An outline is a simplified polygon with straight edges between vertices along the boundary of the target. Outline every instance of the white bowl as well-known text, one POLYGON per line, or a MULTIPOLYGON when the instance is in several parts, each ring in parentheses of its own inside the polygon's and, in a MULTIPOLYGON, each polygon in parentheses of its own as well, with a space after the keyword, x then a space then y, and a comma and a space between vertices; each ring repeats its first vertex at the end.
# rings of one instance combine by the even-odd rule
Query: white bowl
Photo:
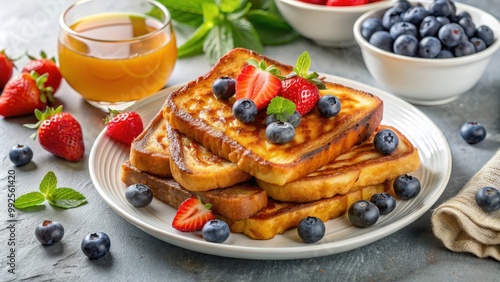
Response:
POLYGON ((326 47, 344 47, 356 44, 353 36, 352 28, 357 18, 369 10, 389 7, 395 0, 385 0, 365 5, 336 7, 311 4, 295 0, 275 0, 276 5, 281 14, 294 30, 304 37, 310 39, 318 45, 326 47))
MULTIPOLYGON (((394 94, 414 104, 425 105, 438 105, 450 102, 469 90, 478 82, 485 70, 492 55, 500 47, 500 23, 496 18, 486 12, 471 6, 455 2, 457 14, 463 11, 469 12, 476 26, 484 24, 489 26, 495 34, 495 42, 486 49, 473 55, 455 58, 441 59, 430 59, 407 57, 388 52, 371 45, 360 33, 362 22, 368 18, 376 16, 380 18, 387 9, 379 9, 365 13, 354 23, 354 36, 360 48, 366 66, 373 78, 394 94)), ((414 5, 420 2, 427 8, 431 1, 409 1, 414 5)))

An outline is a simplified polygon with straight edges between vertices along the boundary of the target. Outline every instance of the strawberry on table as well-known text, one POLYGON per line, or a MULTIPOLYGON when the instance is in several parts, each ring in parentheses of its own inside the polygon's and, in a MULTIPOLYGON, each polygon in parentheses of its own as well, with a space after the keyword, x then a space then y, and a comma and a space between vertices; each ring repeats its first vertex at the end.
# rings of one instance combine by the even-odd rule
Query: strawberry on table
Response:
POLYGON ((5 50, 1 50, 0 53, 0 89, 3 89, 4 87, 12 76, 14 67, 13 59, 9 58, 5 53, 5 50))
POLYGON ((273 66, 267 67, 265 61, 258 62, 252 59, 248 63, 237 77, 236 82, 236 99, 249 98, 256 104, 258 111, 264 108, 269 104, 270 100, 276 96, 281 88, 280 71, 273 66))
POLYGON ((105 124, 107 125, 106 132, 111 138, 124 144, 130 146, 135 137, 137 137, 143 130, 143 124, 142 120, 140 116, 137 112, 127 112, 121 113, 115 110, 109 109, 109 114, 105 120, 105 124))
POLYGON ((321 79, 317 78, 319 76, 316 72, 308 73, 311 63, 308 52, 304 52, 298 57, 296 65, 293 72, 286 77, 281 83, 281 90, 279 95, 295 103, 297 111, 302 115, 307 113, 314 108, 320 97, 319 93, 319 89, 324 89, 326 88, 321 79))
POLYGON ((57 91, 60 85, 62 80, 62 76, 57 65, 54 57, 48 59, 45 52, 42 50, 40 54, 41 58, 36 58, 29 55, 27 56, 32 60, 26 64, 22 70, 22 72, 28 72, 35 71, 41 75, 47 73, 48 77, 44 87, 52 87, 53 93, 57 91))
POLYGON ((188 232, 198 231, 202 229, 204 224, 209 221, 215 219, 214 215, 210 209, 212 205, 208 203, 206 204, 203 203, 200 198, 191 197, 186 200, 180 205, 174 218, 172 224, 173 227, 179 231, 188 232))
POLYGON ((43 75, 39 76, 36 72, 30 73, 20 73, 13 77, 5 86, 2 94, 0 97, 0 115, 6 117, 10 117, 33 114, 34 110, 36 109, 40 110, 45 108, 46 104, 53 101, 52 90, 51 88, 47 88, 43 85, 47 79, 47 75, 43 75))
POLYGON ((70 114, 62 111, 62 105, 55 109, 48 107, 45 112, 38 110, 35 111, 35 115, 39 121, 35 124, 26 124, 25 127, 38 130, 31 137, 34 139, 38 138, 40 144, 44 149, 57 156, 72 162, 80 161, 84 156, 85 151, 82 130, 80 125, 76 119, 70 114))

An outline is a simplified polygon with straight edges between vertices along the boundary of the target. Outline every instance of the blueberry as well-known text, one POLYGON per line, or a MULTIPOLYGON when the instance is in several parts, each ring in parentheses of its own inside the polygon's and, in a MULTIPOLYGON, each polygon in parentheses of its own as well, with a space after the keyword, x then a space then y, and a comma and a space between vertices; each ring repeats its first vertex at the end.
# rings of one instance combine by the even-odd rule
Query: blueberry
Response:
POLYGON ((211 242, 218 243, 222 243, 227 240, 230 235, 230 229, 226 222, 223 221, 218 219, 214 219, 209 221, 205 223, 202 229, 202 236, 206 241, 211 242))
POLYGON ((393 7, 396 7, 402 9, 404 11, 405 11, 412 7, 412 4, 407 0, 398 0, 397 2, 393 4, 393 7))
POLYGON ((395 54, 412 57, 415 57, 417 53, 418 49, 418 39, 414 36, 405 34, 400 36, 394 41, 393 49, 395 54))
POLYGON ((476 30, 476 27, 471 17, 462 17, 458 22, 459 25, 463 28, 465 33, 469 38, 473 36, 476 30))
POLYGON ((389 32, 385 31, 376 31, 371 37, 369 41, 369 43, 377 47, 386 51, 391 52, 393 51, 393 47, 394 41, 390 35, 389 32))
POLYGON ((382 19, 382 24, 385 29, 389 30, 394 23, 403 21, 402 16, 405 12, 406 11, 402 9, 397 7, 394 7, 390 8, 383 14, 382 19))
POLYGON ((320 219, 316 217, 309 216, 302 219, 297 227, 297 231, 300 238, 306 243, 314 243, 320 240, 324 237, 325 231, 325 227, 324 223, 320 219))
POLYGON ((58 242, 63 238, 64 234, 64 229, 62 225, 58 222, 53 221, 49 220, 45 220, 35 228, 35 235, 38 240, 44 245, 52 245, 58 242))
POLYGON ((406 174, 399 176, 394 180, 393 187, 394 192, 400 199, 407 200, 413 198, 418 195, 421 189, 420 181, 417 178, 407 174, 406 174))
POLYGON ((473 45, 474 45, 476 53, 479 52, 480 52, 486 49, 486 45, 484 41, 481 39, 476 37, 472 37, 470 40, 473 45))
POLYGON ((374 145, 377 151, 381 153, 381 154, 388 155, 395 151, 398 146, 399 142, 399 138, 398 137, 392 130, 388 129, 383 129, 376 133, 375 137, 374 138, 374 145))
POLYGON ((455 23, 449 23, 451 24, 446 24, 441 27, 438 32, 438 37, 445 46, 452 47, 457 46, 461 41, 462 36, 464 35, 464 31, 462 27, 459 25, 455 23))
POLYGON ((396 206, 396 201, 394 197, 390 194, 385 192, 380 193, 373 194, 369 201, 373 203, 378 207, 380 215, 385 215, 393 211, 396 206))
POLYGON ((250 99, 247 98, 237 99, 236 101, 233 105, 232 110, 232 112, 236 119, 240 120, 239 121, 247 123, 248 122, 252 122, 256 117, 258 113, 258 110, 256 104, 250 99))
POLYGON ((33 156, 33 152, 29 146, 19 144, 12 147, 9 152, 9 159, 17 166, 23 166, 27 164, 32 160, 33 156))
MULTIPOLYGON (((301 116, 299 112, 297 111, 294 112, 294 113, 287 118, 287 122, 291 124, 294 128, 297 128, 301 121, 301 116)), ((265 125, 267 126, 272 123, 274 122, 278 122, 279 121, 275 115, 273 114, 269 115, 268 115, 265 120, 265 125)))
POLYGON ((460 13, 457 16, 459 20, 463 19, 464 18, 471 18, 472 20, 472 17, 468 12, 464 11, 460 13))
POLYGON ((97 259, 103 257, 109 253, 111 244, 108 235, 102 232, 97 232, 95 233, 91 233, 85 236, 81 243, 81 248, 84 254, 90 259, 97 259))
POLYGON ((428 11, 422 6, 414 6, 406 11, 402 16, 403 21, 408 22, 410 22, 416 26, 419 26, 422 21, 425 17, 429 15, 428 11))
POLYGON ((436 21, 441 25, 439 26, 443 26, 443 25, 451 23, 449 19, 446 17, 438 16, 437 18, 436 16, 436 21))
POLYGON ((434 58, 438 56, 442 48, 440 40, 435 37, 431 36, 429 36, 421 39, 418 45, 418 56, 424 58, 434 58))
POLYGON ((355 202, 349 207, 348 212, 348 217, 351 223, 356 226, 363 228, 371 226, 376 223, 380 215, 378 207, 373 203, 369 201, 365 200, 360 200, 355 202))
POLYGON ((477 122, 467 122, 462 125, 462 126, 460 130, 460 133, 462 137, 467 143, 471 144, 475 144, 480 142, 485 139, 486 135, 486 131, 485 127, 481 124, 477 122))
POLYGON ((460 57, 470 55, 475 53, 475 47, 473 43, 469 41, 465 41, 467 42, 461 42, 456 46, 453 49, 455 57, 460 57))
POLYGON ((483 40, 488 48, 494 41, 494 34, 490 27, 485 25, 482 25, 477 28, 475 33, 474 36, 479 38, 483 40))
POLYGON ((437 19, 436 17, 432 16, 426 16, 422 21, 419 28, 419 33, 422 38, 426 37, 427 36, 436 36, 439 29, 442 25, 437 19))
POLYGON ((269 124, 266 128, 266 134, 267 140, 271 142, 272 143, 279 144, 283 144, 287 143, 291 141, 295 135, 295 130, 293 126, 288 122, 278 122, 280 121, 269 124))
POLYGON ((340 101, 336 96, 332 95, 323 95, 318 101, 316 106, 318 110, 321 115, 328 118, 331 117, 335 116, 339 113, 341 109, 341 105, 340 101))
POLYGON ((436 57, 437 58, 443 59, 446 58, 453 58, 454 56, 452 52, 448 50, 444 49, 442 49, 436 57))
POLYGON ((147 186, 143 184, 135 184, 131 185, 126 189, 125 196, 128 202, 135 207, 145 207, 149 205, 152 201, 153 199, 153 194, 150 188, 147 186))
POLYGON ((487 212, 491 212, 500 209, 500 193, 496 188, 490 187, 483 187, 476 192, 475 197, 476 202, 480 208, 487 212))
POLYGON ((434 0, 429 6, 428 10, 430 15, 438 16, 442 16, 447 17, 453 13, 453 8, 448 0, 434 0))
POLYGON ((373 33, 377 31, 381 31, 385 30, 382 24, 382 23, 381 19, 373 17, 367 19, 362 23, 361 28, 361 33, 363 37, 367 40, 369 40, 373 33))
POLYGON ((227 99, 231 97, 235 94, 235 86, 236 82, 233 78, 227 77, 221 77, 217 79, 212 83, 212 91, 215 97, 219 99, 227 99))
POLYGON ((390 35, 391 35, 392 39, 396 40, 399 36, 404 34, 411 35, 416 37, 418 33, 417 30, 416 26, 411 23, 407 22, 400 22, 393 24, 389 31, 390 35))

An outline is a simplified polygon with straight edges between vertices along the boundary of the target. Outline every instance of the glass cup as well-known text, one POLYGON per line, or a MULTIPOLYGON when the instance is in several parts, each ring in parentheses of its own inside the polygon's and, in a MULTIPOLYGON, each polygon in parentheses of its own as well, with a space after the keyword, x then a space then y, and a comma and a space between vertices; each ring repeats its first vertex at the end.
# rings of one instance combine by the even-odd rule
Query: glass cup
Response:
POLYGON ((169 11, 162 5, 156 1, 144 0, 86 0, 77 2, 65 10, 60 17, 60 32, 58 42, 58 55, 60 71, 70 86, 92 105, 106 111, 110 108, 119 110, 123 110, 138 100, 154 93, 164 87, 172 72, 177 59, 177 45, 169 11))

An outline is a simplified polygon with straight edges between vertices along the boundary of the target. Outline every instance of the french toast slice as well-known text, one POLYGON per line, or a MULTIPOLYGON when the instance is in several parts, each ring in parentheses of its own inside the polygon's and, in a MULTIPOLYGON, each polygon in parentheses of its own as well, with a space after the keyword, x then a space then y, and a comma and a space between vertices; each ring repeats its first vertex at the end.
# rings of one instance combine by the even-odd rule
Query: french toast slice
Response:
POLYGON ((332 118, 324 118, 315 110, 303 116, 292 141, 286 144, 278 145, 267 141, 265 135, 265 111, 261 111, 255 121, 250 123, 243 123, 234 118, 232 111, 233 98, 222 100, 215 98, 211 90, 211 85, 214 80, 223 76, 236 78, 249 59, 263 60, 269 65, 273 65, 285 75, 291 72, 293 67, 276 61, 246 49, 236 48, 224 55, 207 74, 191 82, 169 95, 163 107, 164 116, 172 127, 192 138, 214 153, 238 165, 240 169, 262 181, 277 185, 283 185, 315 171, 370 136, 380 123, 383 112, 383 101, 371 94, 334 83, 324 82, 328 89, 319 91, 321 95, 332 94, 338 97, 343 108, 338 115, 332 118))
POLYGON ((345 213, 352 203, 362 199, 369 200, 372 195, 389 190, 391 181, 387 181, 380 184, 361 187, 344 195, 337 195, 333 197, 305 203, 296 203, 276 201, 269 198, 267 206, 256 214, 248 218, 238 221, 232 221, 228 220, 231 232, 238 233, 242 233, 253 239, 265 240, 274 238, 277 234, 281 234, 290 229, 297 227, 301 220, 308 216, 314 216, 319 218, 324 222, 338 217, 345 213))
POLYGON ((367 140, 341 155, 333 161, 304 177, 281 186, 268 183, 257 179, 257 184, 267 192, 268 196, 276 200, 291 202, 308 202, 326 198, 330 198, 338 194, 345 194, 359 187, 374 185, 396 177, 403 174, 412 172, 418 169, 420 165, 418 151, 404 135, 394 127, 385 125, 381 125, 367 140), (399 144, 396 150, 391 155, 383 155, 376 150, 373 144, 373 140, 376 132, 383 129, 390 129, 398 136, 399 144))
POLYGON ((170 143, 169 147, 170 155, 170 168, 173 178, 185 189, 189 191, 206 191, 220 188, 224 188, 250 180, 251 176, 247 173, 239 169, 235 164, 212 153, 195 141, 166 124, 168 138, 170 143))
POLYGON ((171 177, 170 162, 171 155, 168 148, 170 143, 168 139, 166 128, 166 122, 160 111, 150 122, 140 135, 135 138, 130 147, 130 161, 133 166, 144 172, 163 177, 171 177))
POLYGON ((213 212, 231 220, 241 220, 250 216, 256 213, 267 205, 268 198, 265 192, 254 184, 246 183, 236 185, 226 188, 200 192, 190 192, 186 190, 174 180, 175 179, 156 176, 142 171, 132 165, 130 161, 125 161, 122 165, 121 179, 124 184, 128 186, 133 184, 140 183, 147 185, 152 191, 155 198, 173 207, 178 208, 183 201, 190 197, 195 197, 199 196, 204 203, 211 203, 213 212))

